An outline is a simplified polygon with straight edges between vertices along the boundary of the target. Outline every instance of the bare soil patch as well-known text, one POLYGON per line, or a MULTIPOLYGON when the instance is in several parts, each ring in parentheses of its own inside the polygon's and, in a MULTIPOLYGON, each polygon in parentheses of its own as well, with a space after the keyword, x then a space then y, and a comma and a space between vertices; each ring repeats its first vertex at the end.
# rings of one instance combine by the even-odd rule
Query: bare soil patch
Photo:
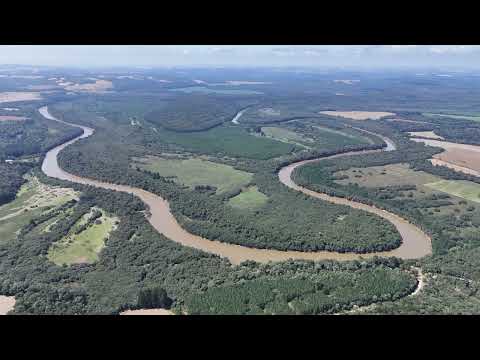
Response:
POLYGON ((34 92, 1 92, 0 95, 0 103, 15 102, 22 101, 41 100, 42 98, 40 93, 34 92))
POLYGON ((416 132, 409 132, 409 135, 414 137, 418 137, 432 139, 437 139, 444 140, 444 138, 434 133, 434 131, 418 131, 416 132))
POLYGON ((395 115, 394 113, 388 112, 381 112, 361 111, 320 111, 319 113, 331 116, 341 117, 356 120, 367 120, 369 119, 373 120, 377 120, 387 116, 395 115))
POLYGON ((471 174, 479 176, 480 172, 480 146, 471 145, 454 143, 430 139, 426 139, 412 138, 413 141, 426 143, 426 145, 444 148, 446 151, 435 155, 434 156, 431 162, 435 164, 433 160, 437 160, 435 165, 441 165, 448 164, 450 168, 459 171, 465 172, 465 168, 471 174))
POLYGON ((0 122, 5 121, 22 121, 27 119, 26 117, 20 116, 0 116, 0 122))
POLYGON ((97 80, 93 83, 81 84, 63 83, 59 83, 59 85, 65 86, 65 89, 69 91, 88 92, 96 93, 100 93, 105 92, 110 89, 113 88, 113 84, 111 81, 105 80, 97 80))
POLYGON ((128 310, 120 313, 120 315, 173 315, 175 314, 171 311, 166 309, 141 309, 137 310, 128 310))
POLYGON ((0 296, 0 315, 6 315, 9 311, 13 310, 15 303, 15 298, 12 296, 0 296))

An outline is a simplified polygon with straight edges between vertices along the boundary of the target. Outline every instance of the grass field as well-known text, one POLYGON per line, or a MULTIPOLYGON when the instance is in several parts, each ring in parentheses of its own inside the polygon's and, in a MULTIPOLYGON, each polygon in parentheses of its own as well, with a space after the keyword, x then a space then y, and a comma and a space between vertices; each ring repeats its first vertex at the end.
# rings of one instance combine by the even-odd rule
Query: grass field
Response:
POLYGON ((170 91, 180 92, 187 93, 197 93, 212 94, 235 95, 260 95, 264 92, 249 90, 241 90, 219 89, 213 89, 208 87, 200 86, 194 86, 190 87, 171 89, 170 91))
POLYGON ((181 133, 169 131, 162 131, 155 135, 160 137, 162 141, 179 145, 187 150, 199 153, 256 159, 261 160, 269 159, 290 153, 298 149, 295 145, 289 144, 264 137, 252 136, 244 129, 234 126, 221 126, 206 131, 191 133, 181 133))
POLYGON ((238 195, 230 199, 229 200, 228 204, 234 208, 242 210, 250 210, 259 208, 263 206, 267 202, 268 198, 266 195, 259 191, 256 186, 252 186, 244 190, 238 195))
POLYGON ((157 157, 149 157, 144 159, 137 159, 136 165, 143 169, 155 172, 165 177, 174 177, 174 181, 180 184, 188 186, 192 188, 199 185, 206 185, 215 186, 218 193, 235 190, 247 185, 251 181, 253 174, 235 169, 230 166, 196 158, 183 160, 184 159, 169 159, 157 157))
POLYGON ((116 219, 107 215, 103 210, 102 215, 99 219, 101 224, 94 223, 78 234, 75 234, 75 229, 86 223, 92 212, 86 214, 70 229, 70 233, 59 241, 53 244, 47 255, 48 259, 58 265, 80 263, 92 263, 98 260, 98 254, 104 246, 105 239, 107 239, 110 233, 114 228, 116 219))
POLYGON ((383 112, 361 111, 322 111, 319 113, 326 115, 346 118, 354 120, 369 120, 367 119, 378 120, 387 116, 395 115, 394 113, 388 112, 383 112))
POLYGON ((347 175, 349 179, 336 180, 336 182, 343 185, 347 185, 349 183, 355 183, 360 186, 367 187, 393 186, 396 185, 421 185, 427 183, 435 182, 440 180, 440 178, 422 171, 415 171, 409 168, 408 164, 394 164, 392 165, 380 166, 364 168, 352 168, 345 171, 341 171, 336 173, 337 176, 347 175))
POLYGON ((16 238, 18 231, 24 226, 28 224, 31 219, 38 216, 49 209, 61 206, 78 195, 72 189, 47 186, 39 182, 37 178, 33 177, 28 177, 28 182, 24 184, 18 193, 15 200, 0 207, 0 244, 16 238))
POLYGON ((473 182, 457 180, 442 180, 436 182, 428 183, 424 185, 435 190, 440 191, 471 201, 475 202, 480 203, 480 185, 473 182))
POLYGON ((296 144, 303 147, 308 147, 304 144, 313 142, 313 140, 309 138, 304 137, 303 135, 293 131, 284 128, 276 127, 262 127, 262 132, 267 136, 278 140, 284 142, 296 144))
MULTIPOLYGON (((447 215, 448 216, 458 217, 464 214, 471 214, 474 212, 467 210, 475 204, 464 202, 462 199, 479 203, 480 201, 480 185, 472 182, 464 181, 449 181, 422 171, 416 171, 409 168, 407 164, 395 164, 391 165, 362 168, 352 168, 345 171, 336 172, 337 176, 344 175, 348 175, 349 179, 335 180, 338 184, 346 185, 353 183, 366 188, 379 188, 391 186, 416 185, 416 189, 412 189, 404 191, 400 191, 401 196, 396 196, 393 201, 408 199, 416 200, 417 204, 421 204, 425 201, 429 201, 442 193, 452 195, 448 198, 449 204, 432 207, 422 207, 422 212, 439 217, 447 215)), ((435 201, 431 202, 432 206, 435 201)))
POLYGON ((480 116, 476 116, 460 115, 447 114, 429 113, 424 113, 421 115, 432 117, 438 116, 442 117, 446 117, 450 118, 466 120, 470 120, 478 122, 480 122, 480 116))

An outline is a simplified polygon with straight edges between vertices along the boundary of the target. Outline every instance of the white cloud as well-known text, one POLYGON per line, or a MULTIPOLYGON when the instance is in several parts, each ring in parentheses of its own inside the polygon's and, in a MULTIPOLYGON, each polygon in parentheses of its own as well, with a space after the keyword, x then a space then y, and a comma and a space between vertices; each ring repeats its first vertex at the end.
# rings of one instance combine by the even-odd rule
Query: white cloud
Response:
POLYGON ((440 45, 436 46, 432 46, 428 48, 431 53, 438 54, 452 54, 469 53, 471 52, 480 50, 480 46, 478 46, 456 45, 440 45))

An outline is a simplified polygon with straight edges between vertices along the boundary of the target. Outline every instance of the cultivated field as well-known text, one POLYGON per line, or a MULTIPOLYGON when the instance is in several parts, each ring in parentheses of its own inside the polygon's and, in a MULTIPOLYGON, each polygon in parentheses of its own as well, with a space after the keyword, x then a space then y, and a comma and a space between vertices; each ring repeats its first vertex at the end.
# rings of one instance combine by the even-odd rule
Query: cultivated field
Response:
POLYGON ((377 120, 387 116, 395 115, 394 113, 388 112, 381 112, 361 111, 320 111, 319 113, 326 115, 346 118, 356 120, 366 120, 370 119, 373 120, 377 120))
POLYGON ((22 121, 27 119, 26 117, 20 116, 0 116, 0 122, 5 121, 22 121))
POLYGON ((349 183, 354 183, 364 187, 375 187, 401 185, 419 185, 440 180, 440 178, 422 171, 414 171, 406 164, 392 164, 394 165, 379 166, 364 168, 353 168, 335 173, 336 176, 348 176, 347 179, 338 180, 334 181, 342 185, 346 185, 349 183))
POLYGON ((430 146, 441 147, 447 151, 434 155, 434 159, 436 159, 446 163, 462 167, 463 168, 467 168, 476 172, 480 172, 480 146, 471 145, 454 143, 442 141, 425 139, 412 138, 413 141, 422 142, 430 146))
POLYGON ((302 143, 308 142, 309 143, 314 141, 309 138, 304 137, 303 135, 293 131, 284 128, 276 127, 262 127, 261 129, 263 133, 267 136, 284 142, 297 144, 301 146, 306 146, 302 143))
POLYGON ((76 92, 74 91, 82 92, 101 93, 113 88, 113 84, 111 81, 105 80, 95 80, 95 82, 93 83, 80 84, 64 83, 60 83, 58 84, 64 86, 66 90, 76 92))
POLYGON ((432 139, 438 139, 443 140, 444 138, 434 133, 434 131, 418 131, 416 132, 408 132, 409 135, 413 137, 418 137, 432 139))
POLYGON ((172 177, 175 182, 189 187, 193 189, 195 186, 206 185, 217 187, 217 193, 221 193, 235 190, 247 185, 251 181, 253 174, 235 169, 230 166, 196 158, 186 159, 169 159, 157 157, 149 157, 144 159, 136 159, 135 165, 143 169, 155 172, 165 177, 172 177))
POLYGON ((441 191, 464 199, 475 202, 480 203, 480 184, 474 183, 474 182, 455 180, 442 180, 437 182, 424 184, 429 187, 435 190, 441 191))
POLYGON ((470 120, 478 122, 480 122, 480 116, 476 116, 460 115, 445 114, 431 113, 424 113, 421 115, 433 117, 439 116, 442 117, 446 117, 450 118, 466 120, 470 120))
POLYGON ((23 101, 41 100, 42 98, 40 93, 34 92, 0 92, 0 103, 16 102, 23 101))
POLYGON ((189 151, 205 154, 212 154, 216 156, 220 155, 234 157, 240 157, 263 160, 280 156, 294 151, 299 149, 297 146, 278 141, 267 137, 253 136, 244 129, 235 126, 229 127, 220 126, 207 131, 192 133, 181 133, 170 131, 163 131, 158 133, 158 137, 163 141, 179 145, 189 151))
POLYGON ((261 207, 267 202, 268 198, 266 195, 259 191, 255 185, 243 190, 240 194, 228 200, 230 201, 227 203, 234 208, 242 210, 247 210, 256 209, 261 207))

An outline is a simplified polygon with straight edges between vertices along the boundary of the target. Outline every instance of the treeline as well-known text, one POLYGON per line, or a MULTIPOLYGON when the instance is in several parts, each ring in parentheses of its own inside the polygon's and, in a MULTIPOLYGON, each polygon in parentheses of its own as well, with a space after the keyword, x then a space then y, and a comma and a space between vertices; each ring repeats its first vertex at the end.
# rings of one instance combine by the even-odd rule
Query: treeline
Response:
MULTIPOLYGON (((69 207, 73 209, 72 215, 61 218, 47 233, 39 233, 38 228, 48 218, 36 219, 16 239, 0 248, 0 293, 16 296, 15 312, 29 314, 115 314, 126 309, 146 307, 173 307, 178 312, 185 310, 189 313, 205 313, 205 308, 201 305, 213 292, 215 299, 219 299, 214 289, 228 287, 236 288, 235 293, 241 298, 252 298, 251 307, 255 310, 266 289, 255 284, 273 284, 273 288, 279 289, 278 302, 265 303, 272 312, 279 313, 276 308, 286 309, 286 300, 294 301, 296 313, 328 313, 359 305, 401 297, 411 292, 415 285, 415 279, 403 270, 402 260, 394 258, 384 259, 374 258, 369 260, 340 263, 332 261, 319 262, 291 261, 266 265, 250 262, 234 267, 227 261, 200 251, 179 245, 165 238, 152 228, 142 213, 143 205, 138 199, 131 195, 40 177, 52 185, 69 185, 82 192, 79 202, 72 201, 57 211, 59 215, 69 207), (93 205, 112 212, 120 218, 119 228, 112 232, 98 262, 93 264, 76 264, 69 266, 57 266, 43 256, 54 241, 62 236, 93 205), (192 307, 191 298, 198 298, 200 305, 192 307), (324 302, 328 298, 335 298, 331 301, 324 302), (316 292, 311 291, 313 283, 316 292)), ((216 313, 228 313, 232 306, 231 300, 217 302, 216 313)))
POLYGON ((270 276, 264 276, 237 284, 229 284, 219 287, 212 288, 202 293, 192 295, 185 300, 185 309, 188 314, 228 314, 232 315, 267 314, 295 314, 310 315, 334 313, 350 309, 354 306, 364 306, 377 302, 400 299, 413 291, 417 283, 414 277, 403 271, 383 265, 371 267, 364 263, 348 263, 343 269, 329 270, 322 270, 320 265, 312 263, 303 263, 301 267, 297 267, 295 275, 275 272, 270 276), (347 271, 345 267, 351 267, 347 271))
POLYGON ((25 182, 23 175, 31 169, 31 166, 27 163, 20 163, 14 164, 4 163, 0 163, 0 205, 7 203, 14 200, 17 192, 20 188, 25 182))
POLYGON ((159 125, 168 130, 183 132, 202 131, 210 129, 234 118, 237 112, 249 104, 246 100, 234 101, 219 97, 190 95, 186 96, 180 95, 171 100, 161 109, 150 112, 145 115, 145 119, 151 123, 159 125))
POLYGON ((327 160, 305 165, 295 170, 292 176, 296 183, 307 188, 334 196, 342 197, 376 206, 398 214, 421 228, 432 236, 434 253, 439 254, 444 253, 449 249, 467 240, 461 236, 455 236, 461 229, 472 225, 478 213, 464 214, 459 217, 446 215, 434 217, 435 209, 453 204, 449 195, 425 197, 421 199, 412 197, 409 191, 416 190, 416 186, 384 186, 373 188, 361 187, 355 184, 340 185, 334 181, 339 179, 334 173, 354 167, 361 167, 380 166, 398 163, 409 163, 412 169, 427 172, 450 180, 467 180, 479 182, 478 178, 465 174, 461 174, 445 167, 433 166, 428 160, 441 149, 428 147, 408 141, 400 142, 400 151, 384 152, 373 155, 350 156, 333 160, 327 160))
POLYGON ((0 122, 0 160, 10 157, 16 157, 44 152, 73 138, 82 134, 81 129, 68 126, 52 121, 39 119, 35 114, 34 118, 21 121, 10 121, 0 122))
POLYGON ((98 144, 93 137, 85 141, 67 148, 59 154, 60 165, 68 171, 82 176, 99 179, 105 181, 139 187, 157 194, 169 200, 174 214, 184 228, 193 233, 211 239, 258 248, 269 248, 285 250, 357 252, 361 253, 388 250, 398 247, 402 239, 392 224, 376 216, 346 207, 316 200, 288 189, 278 181, 277 174, 269 167, 257 162, 257 174, 254 181, 261 191, 271 197, 265 206, 255 212, 238 212, 227 205, 228 197, 236 194, 215 195, 210 191, 184 189, 171 181, 155 174, 136 170, 130 167, 130 157, 134 153, 124 144, 98 144), (349 215, 342 221, 336 221, 342 215, 349 215))

